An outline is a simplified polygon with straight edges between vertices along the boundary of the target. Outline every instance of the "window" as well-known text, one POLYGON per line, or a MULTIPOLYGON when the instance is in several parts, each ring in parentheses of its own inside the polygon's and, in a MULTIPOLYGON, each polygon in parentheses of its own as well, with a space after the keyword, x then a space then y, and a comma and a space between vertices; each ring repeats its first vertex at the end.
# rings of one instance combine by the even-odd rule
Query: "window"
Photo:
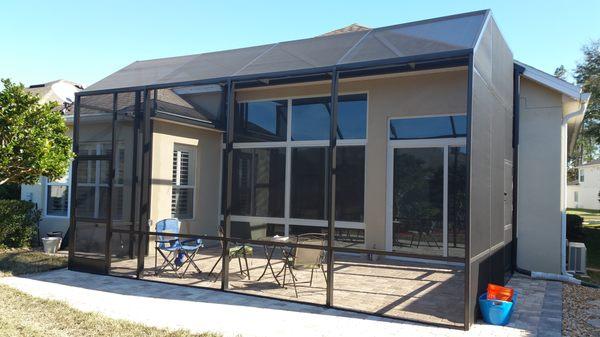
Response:
POLYGON ((330 102, 330 97, 318 97, 316 98, 310 98, 296 99, 292 101, 292 134, 291 136, 293 141, 318 140, 329 140, 330 102))
POLYGON ((585 178, 584 180, 585 176, 584 178, 584 172, 581 168, 579 171, 579 182, 584 182, 585 178))
MULTIPOLYGON (((77 166, 77 193, 76 212, 78 217, 100 219, 104 219, 108 216, 109 185, 110 160, 83 159, 79 158, 77 166)), ((102 155, 110 152, 111 146, 106 143, 82 143, 79 148, 79 155, 102 155)))
POLYGON ((389 136, 391 140, 418 139, 447 138, 466 137, 466 116, 462 115, 460 116, 447 116, 420 118, 406 118, 394 119, 390 121, 390 134, 389 136))
POLYGON ((63 177, 57 180, 53 181, 48 180, 46 190, 46 216, 52 216, 69 217, 69 190, 70 168, 69 172, 63 177))
MULTIPOLYGON (((292 133, 291 137, 293 141, 314 140, 328 140, 330 131, 330 97, 318 97, 316 98, 310 98, 294 99, 292 102, 292 133)), ((367 94, 356 94, 339 96, 338 101, 338 124, 337 137, 340 139, 366 139, 367 98, 367 94)))
POLYGON ((123 220, 124 206, 125 202, 123 198, 125 170, 125 148, 120 142, 117 146, 117 155, 116 159, 114 163, 115 175, 113 186, 113 196, 114 200, 112 201, 114 206, 112 210, 112 216, 113 220, 123 220))
POLYGON ((234 132, 235 138, 235 142, 255 142, 278 141, 285 141, 287 137, 287 100, 280 100, 276 101, 266 101, 243 103, 237 104, 235 115, 235 127, 234 132))
POLYGON ((578 202, 578 191, 574 191, 574 202, 578 202))
POLYGON ((171 216, 176 218, 183 219, 192 219, 194 215, 193 207, 194 201, 195 164, 195 150, 193 147, 176 144, 173 151, 172 188, 171 216))
POLYGON ((285 185, 285 148, 262 148, 260 149, 242 149, 234 150, 233 169, 232 202, 232 214, 241 215, 272 217, 284 217, 285 185))
MULTIPOLYGON (((326 189, 328 177, 328 148, 322 147, 300 147, 292 149, 291 187, 291 218, 318 219, 327 220, 327 193, 326 189)), ((360 222, 364 221, 364 181, 365 153, 364 146, 346 146, 337 148, 336 204, 336 220, 360 222)))
POLYGON ((327 207, 326 190, 328 174, 327 148, 323 147, 292 148, 291 179, 291 218, 318 219, 327 220, 327 207))
POLYGON ((365 146, 347 146, 345 147, 338 147, 336 158, 337 171, 336 182, 336 220, 341 221, 345 221, 364 222, 364 195, 365 163, 365 146))
MULTIPOLYGON (((294 234, 300 227, 317 233, 327 227, 328 207, 327 193, 329 161, 328 156, 331 105, 329 96, 239 103, 236 106, 231 203, 232 221, 278 223, 278 227, 269 229, 269 233, 294 234), (262 144, 248 144, 257 142, 262 144)), ((345 240, 352 243, 364 242, 364 198, 365 152, 367 121, 367 94, 339 95, 338 104, 338 130, 336 204, 336 240, 345 240)), ((226 169, 224 156, 222 188, 225 189, 226 169)), ((223 212, 225 202, 223 198, 221 210, 223 212)))

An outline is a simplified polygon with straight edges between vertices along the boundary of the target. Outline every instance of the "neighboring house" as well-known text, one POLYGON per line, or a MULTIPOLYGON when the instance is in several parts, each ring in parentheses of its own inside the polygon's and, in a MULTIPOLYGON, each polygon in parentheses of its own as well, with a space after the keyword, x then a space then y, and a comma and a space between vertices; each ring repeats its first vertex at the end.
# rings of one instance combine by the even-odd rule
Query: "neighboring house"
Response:
POLYGON ((569 182, 567 191, 568 208, 574 208, 600 210, 600 160, 594 160, 577 167, 578 171, 578 180, 569 182))
MULTIPOLYGON (((229 268, 227 245, 252 239, 256 255, 274 242, 264 236, 295 236, 308 233, 326 233, 326 280, 321 297, 306 299, 312 303, 468 328, 475 321, 477 297, 489 282, 505 283, 515 267, 555 273, 565 271, 566 159, 580 128, 589 97, 580 88, 515 60, 488 10, 373 29, 355 25, 318 37, 226 51, 135 62, 76 94, 74 182, 69 269, 137 277, 157 277, 151 266, 161 257, 153 250, 159 220, 172 217, 180 219, 182 235, 204 239, 202 254, 215 247, 224 269, 229 268), (383 289, 404 294, 401 301, 378 298, 376 292, 383 289), (364 273, 371 278, 345 283, 334 291, 334 281, 364 273), (335 295, 352 292, 350 306, 335 295), (423 268, 443 265, 441 275, 423 268), (349 272, 356 260, 360 260, 360 273, 349 272), (430 299, 452 303, 418 305, 430 299), (224 238, 219 236, 218 225, 224 225, 224 238), (401 290, 391 290, 395 284, 406 284, 401 290), (372 292, 358 290, 371 285, 372 292), (368 264, 375 259, 380 267, 368 264)), ((219 288, 265 296, 284 288, 260 282, 240 284, 222 272, 219 288)), ((194 286, 215 287, 213 282, 199 277, 194 286)), ((302 248, 297 242, 288 241, 287 247, 302 248)), ((198 263, 212 260, 203 254, 198 263)))
MULTIPOLYGON (((60 231, 65 235, 69 225, 70 195, 70 171, 63 177, 55 181, 50 181, 42 176, 36 185, 21 185, 21 199, 34 202, 42 212, 42 217, 40 223, 40 234, 44 235, 49 232, 60 231)), ((57 80, 48 83, 32 85, 26 88, 26 91, 38 95, 41 103, 54 102, 58 103, 57 109, 61 111, 67 123, 69 135, 72 135, 72 111, 75 94, 83 89, 82 85, 72 82, 64 80, 57 80)))

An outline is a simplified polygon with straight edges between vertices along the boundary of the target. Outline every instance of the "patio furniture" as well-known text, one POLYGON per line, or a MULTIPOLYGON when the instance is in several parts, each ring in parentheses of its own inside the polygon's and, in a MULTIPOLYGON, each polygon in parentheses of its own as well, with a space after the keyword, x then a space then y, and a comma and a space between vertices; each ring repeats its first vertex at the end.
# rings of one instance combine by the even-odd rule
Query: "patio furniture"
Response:
POLYGON ((415 228, 411 232, 413 236, 410 244, 411 248, 414 240, 414 234, 418 235, 416 248, 419 247, 422 239, 424 239, 429 247, 434 247, 431 245, 432 241, 436 248, 440 248, 436 240, 433 235, 432 235, 437 223, 435 220, 431 220, 431 224, 428 226, 421 223, 415 228))
POLYGON ((172 218, 160 220, 156 224, 156 230, 159 234, 155 242, 155 275, 159 275, 169 267, 180 279, 185 275, 190 265, 194 267, 199 274, 201 271, 194 261, 194 258, 203 244, 201 239, 191 239, 180 241, 177 235, 167 235, 170 234, 179 234, 181 225, 180 219, 172 218), (164 260, 158 268, 158 258, 159 254, 164 260), (178 257, 182 260, 180 265, 177 265, 176 260, 178 257), (183 274, 179 274, 179 270, 185 267, 183 274))
POLYGON ((302 244, 315 245, 315 248, 301 247, 295 247, 291 252, 283 251, 284 255, 284 272, 282 285, 285 287, 286 275, 286 271, 289 270, 292 280, 296 297, 298 297, 298 294, 296 284, 297 279, 293 271, 293 270, 310 269, 311 271, 309 286, 312 287, 312 285, 314 270, 320 268, 322 271, 326 281, 327 279, 323 264, 325 255, 324 250, 326 238, 326 234, 316 233, 309 233, 305 234, 297 235, 296 244, 302 244))
MULTIPOLYGON (((281 273, 283 269, 276 274, 271 263, 273 257, 276 249, 279 247, 281 247, 282 251, 285 251, 283 247, 274 244, 265 244, 264 247, 265 256, 267 260, 267 262, 260 277, 257 280, 257 282, 261 280, 266 274, 270 268, 271 273, 277 284, 281 286, 281 284, 278 279, 278 277, 281 273)), ((261 238, 262 241, 279 242, 289 242, 290 238, 287 236, 282 236, 274 235, 276 236, 261 238)))
MULTIPOLYGON (((238 245, 237 246, 229 247, 228 256, 229 261, 235 258, 237 258, 240 270, 240 274, 242 277, 247 276, 250 280, 250 275, 248 263, 247 258, 249 256, 253 256, 253 247, 246 244, 238 245), (242 265, 241 260, 243 257, 245 264, 245 271, 242 265)), ((222 259, 222 255, 220 255, 218 259, 215 263, 211 269, 208 276, 212 275, 213 271, 222 259)), ((219 237, 225 237, 223 227, 219 225, 218 230, 219 237)), ((221 271, 214 280, 216 281, 223 271, 221 271)), ((221 241, 221 246, 223 246, 223 242, 221 241)), ((245 239, 244 237, 239 239, 245 239)), ((250 226, 248 223, 248 227, 250 226)), ((247 232, 250 233, 250 231, 247 232)))

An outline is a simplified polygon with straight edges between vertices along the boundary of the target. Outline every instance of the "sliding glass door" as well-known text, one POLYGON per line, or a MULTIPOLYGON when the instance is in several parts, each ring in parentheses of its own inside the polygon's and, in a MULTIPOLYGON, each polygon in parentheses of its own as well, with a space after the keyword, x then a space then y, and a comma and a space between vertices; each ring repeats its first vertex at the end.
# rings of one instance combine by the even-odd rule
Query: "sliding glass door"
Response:
POLYGON ((390 134, 388 150, 388 182, 387 200, 388 204, 387 225, 387 250, 421 256, 464 257, 464 235, 466 216, 466 151, 462 116, 433 117, 400 119, 390 121, 390 134))

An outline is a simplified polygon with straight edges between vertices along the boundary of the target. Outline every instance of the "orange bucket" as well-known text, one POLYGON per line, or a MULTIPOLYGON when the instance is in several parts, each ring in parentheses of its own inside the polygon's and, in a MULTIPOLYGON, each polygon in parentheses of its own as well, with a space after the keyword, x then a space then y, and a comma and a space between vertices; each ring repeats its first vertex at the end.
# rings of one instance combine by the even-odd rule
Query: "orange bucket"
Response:
POLYGON ((492 300, 511 301, 513 297, 514 291, 514 289, 493 284, 489 283, 487 287, 487 298, 488 300, 492 300))

